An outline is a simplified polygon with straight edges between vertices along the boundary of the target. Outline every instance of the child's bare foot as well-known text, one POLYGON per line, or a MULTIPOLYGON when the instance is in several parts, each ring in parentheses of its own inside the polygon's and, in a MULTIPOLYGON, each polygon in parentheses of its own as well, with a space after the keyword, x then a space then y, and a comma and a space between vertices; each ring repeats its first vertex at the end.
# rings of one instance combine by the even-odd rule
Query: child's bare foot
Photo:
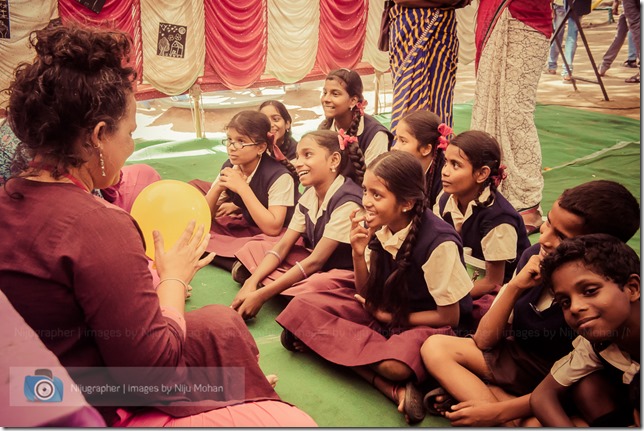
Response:
POLYGON ((279 379, 277 375, 273 374, 270 374, 265 376, 269 383, 273 388, 275 388, 279 379))

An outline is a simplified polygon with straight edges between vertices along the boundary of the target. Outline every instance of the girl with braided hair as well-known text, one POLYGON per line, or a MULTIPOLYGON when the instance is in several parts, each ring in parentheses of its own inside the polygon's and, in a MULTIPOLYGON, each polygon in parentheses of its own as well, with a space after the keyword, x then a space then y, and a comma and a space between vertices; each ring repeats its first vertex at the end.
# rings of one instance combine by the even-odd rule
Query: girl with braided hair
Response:
POLYGON ((307 189, 297 203, 294 215, 285 234, 276 244, 263 241, 250 242, 235 255, 240 260, 235 263, 234 279, 243 285, 231 304, 244 318, 252 318, 257 314, 264 303, 273 296, 280 294, 291 296, 319 288, 326 289, 328 278, 343 280, 352 277, 353 270, 349 235, 351 224, 349 217, 352 211, 360 207, 362 192, 360 186, 365 169, 363 156, 354 137, 325 130, 306 133, 297 145, 297 157, 295 164, 301 183, 307 189), (304 246, 298 245, 301 237, 304 246))
POLYGON ((378 156, 368 167, 363 184, 363 215, 354 210, 351 216, 351 242, 355 281, 354 286, 302 294, 295 297, 276 320, 283 327, 282 342, 287 349, 298 350, 309 348, 327 360, 353 369, 392 400, 410 423, 419 422, 425 416, 421 394, 415 385, 428 377, 420 356, 420 346, 431 335, 438 333, 451 334, 471 308, 470 292, 472 285, 463 263, 461 241, 452 227, 425 208, 424 175, 419 161, 407 152, 395 151, 378 156))
POLYGON ((296 186, 297 176, 294 168, 275 144, 270 121, 266 115, 258 111, 244 110, 236 114, 226 126, 227 138, 223 141, 230 158, 222 165, 220 173, 212 184, 197 179, 190 182, 205 193, 213 219, 210 241, 206 250, 218 254, 212 263, 230 271, 234 262, 234 255, 243 245, 261 235, 262 239, 270 237, 276 242, 290 221, 299 193, 296 186))
POLYGON ((435 205, 437 197, 442 191, 441 172, 445 162, 444 151, 439 147, 452 133, 452 129, 440 120, 437 114, 427 110, 418 110, 406 114, 399 122, 395 134, 395 143, 392 149, 408 152, 413 155, 420 161, 425 173, 426 207, 431 209, 435 205))
POLYGON ((485 262, 485 277, 475 280, 471 294, 475 298, 479 298, 489 293, 493 294, 480 301, 475 299, 475 318, 479 319, 489 308, 493 299, 501 285, 511 278, 521 255, 530 245, 522 218, 519 214, 499 192, 497 188, 505 177, 504 167, 501 163, 501 149, 495 138, 483 131, 467 131, 458 135, 450 142, 446 144, 445 155, 446 161, 442 171, 443 193, 434 209, 435 213, 453 226, 462 238, 463 246, 471 248, 473 257, 485 262))
POLYGON ((374 118, 364 112, 367 102, 363 96, 363 85, 360 75, 355 71, 343 68, 332 71, 327 75, 321 95, 321 102, 326 119, 320 124, 319 129, 326 130, 345 131, 346 134, 357 138, 359 146, 363 153, 367 165, 378 155, 388 151, 392 147, 393 135, 381 124, 374 118))

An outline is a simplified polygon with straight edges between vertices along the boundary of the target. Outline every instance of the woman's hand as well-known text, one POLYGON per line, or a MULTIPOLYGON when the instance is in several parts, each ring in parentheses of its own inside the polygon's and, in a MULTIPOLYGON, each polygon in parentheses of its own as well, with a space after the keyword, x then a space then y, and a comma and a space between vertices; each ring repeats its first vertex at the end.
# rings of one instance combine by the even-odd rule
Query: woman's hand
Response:
POLYGON ((356 208, 350 215, 351 224, 350 237, 350 242, 354 255, 359 256, 363 256, 366 248, 374 232, 374 228, 367 228, 363 226, 363 222, 366 220, 364 212, 361 208, 356 208))
POLYGON ((246 176, 242 173, 240 169, 234 167, 232 168, 224 168, 220 173, 220 181, 222 186, 230 190, 235 193, 240 194, 244 190, 250 188, 246 180, 246 176))
POLYGON ((374 318, 380 322, 386 324, 390 324, 393 319, 392 313, 385 311, 381 309, 374 309, 366 304, 366 299, 359 294, 355 294, 354 296, 357 301, 361 303, 364 308, 370 313, 371 313, 374 318))
POLYGON ((234 298, 231 304, 231 308, 237 310, 241 304, 245 301, 247 297, 258 289, 258 283, 253 282, 250 278, 246 280, 241 288, 234 298))
POLYGON ((210 239, 210 234, 204 235, 204 226, 200 224, 195 231, 196 222, 193 219, 188 225, 176 243, 166 252, 162 235, 159 231, 153 231, 153 235, 155 248, 155 262, 158 274, 161 280, 165 278, 178 278, 188 284, 192 279, 197 271, 210 263, 216 255, 210 252, 206 257, 201 258, 210 239))
POLYGON ((240 208, 232 202, 225 202, 219 205, 216 215, 216 217, 228 216, 237 217, 243 217, 239 212, 240 208))
POLYGON ((464 426, 487 427, 502 425, 498 416, 498 412, 496 408, 498 403, 492 403, 480 401, 465 401, 452 406, 451 411, 445 411, 444 416, 450 421, 452 426, 464 426))

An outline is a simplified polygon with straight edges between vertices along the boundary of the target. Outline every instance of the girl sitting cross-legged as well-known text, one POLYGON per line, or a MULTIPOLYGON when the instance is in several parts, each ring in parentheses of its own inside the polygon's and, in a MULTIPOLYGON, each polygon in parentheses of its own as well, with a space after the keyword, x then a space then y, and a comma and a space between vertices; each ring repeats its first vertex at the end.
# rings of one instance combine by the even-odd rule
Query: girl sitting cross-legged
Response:
POLYGON ((281 293, 293 295, 308 289, 324 288, 328 277, 347 278, 347 273, 352 273, 351 249, 349 243, 350 222, 349 215, 355 209, 360 207, 362 191, 360 187, 364 170, 363 157, 355 138, 329 131, 316 131, 305 134, 297 145, 297 157, 295 164, 300 181, 307 189, 297 203, 295 213, 286 232, 277 244, 259 241, 250 242, 235 255, 240 261, 234 265, 233 278, 244 285, 231 304, 244 318, 254 317, 269 298, 281 293), (307 280, 306 288, 298 281, 307 280), (328 272, 316 274, 319 270, 328 272))
POLYGON ((421 395, 415 385, 427 377, 420 355, 420 346, 432 333, 452 334, 462 317, 470 311, 471 301, 469 295, 472 285, 464 266, 460 239, 452 227, 425 208, 424 175, 419 161, 407 152, 397 151, 380 155, 368 166, 363 183, 364 216, 356 210, 352 213, 351 247, 355 277, 355 286, 340 285, 330 289, 296 295, 276 320, 284 329, 281 342, 288 350, 302 350, 305 346, 331 362, 350 367, 392 400, 410 423, 421 421, 425 415, 421 395))

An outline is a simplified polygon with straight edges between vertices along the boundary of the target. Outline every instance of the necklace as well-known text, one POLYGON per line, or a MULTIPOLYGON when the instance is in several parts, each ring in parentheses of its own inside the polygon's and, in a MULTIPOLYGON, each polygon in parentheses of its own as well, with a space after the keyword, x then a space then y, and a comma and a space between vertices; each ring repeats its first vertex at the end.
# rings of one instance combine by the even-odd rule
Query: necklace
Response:
MULTIPOLYGON (((87 186, 83 183, 77 178, 70 174, 66 172, 60 175, 68 179, 76 186, 82 189, 83 191, 90 192, 87 186)), ((44 170, 51 173, 54 171, 54 167, 52 165, 35 162, 31 161, 28 166, 35 169, 39 169, 44 170)))

